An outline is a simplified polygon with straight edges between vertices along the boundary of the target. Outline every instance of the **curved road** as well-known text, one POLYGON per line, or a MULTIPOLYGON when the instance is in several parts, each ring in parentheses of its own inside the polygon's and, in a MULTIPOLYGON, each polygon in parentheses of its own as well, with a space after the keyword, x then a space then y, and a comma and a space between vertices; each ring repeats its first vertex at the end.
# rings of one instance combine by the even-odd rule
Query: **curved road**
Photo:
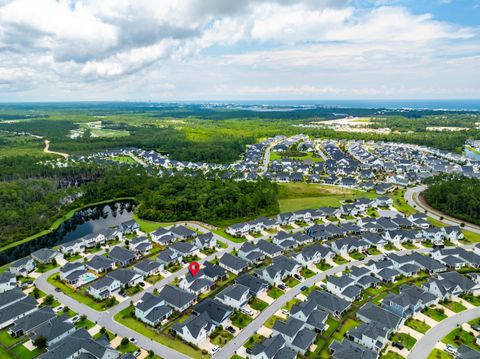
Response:
POLYGON ((480 226, 463 221, 450 216, 430 207, 429 205, 420 200, 419 195, 428 187, 424 185, 423 185, 407 189, 404 196, 409 205, 415 208, 419 208, 426 212, 426 214, 437 220, 437 219, 445 224, 450 225, 459 225, 463 222, 465 226, 461 228, 480 234, 480 226), (441 216, 444 219, 440 219, 441 216))
POLYGON ((51 151, 49 150, 50 142, 49 140, 44 140, 45 147, 44 148, 43 152, 45 153, 58 155, 63 157, 68 160, 69 154, 60 152, 51 151))
MULTIPOLYGON (((326 271, 319 273, 312 277, 307 279, 300 284, 286 292, 286 293, 277 299, 271 304, 256 318, 246 327, 232 340, 224 346, 220 352, 214 357, 217 359, 230 359, 242 345, 254 334, 262 327, 264 323, 289 301, 301 293, 301 287, 305 285, 309 287, 331 275, 338 273, 349 267, 363 264, 373 259, 380 259, 383 255, 367 256, 364 260, 353 261, 343 265, 336 266, 326 271)), ((401 255, 404 254, 409 254, 413 252, 427 253, 433 250, 431 248, 421 248, 413 250, 405 250, 394 252, 401 255)), ((462 245, 461 248, 472 248, 472 245, 462 245)))
POLYGON ((469 321, 480 317, 480 307, 476 307, 459 313, 443 320, 433 327, 420 339, 416 343, 408 355, 408 359, 413 359, 426 358, 429 356, 436 344, 457 327, 469 321))

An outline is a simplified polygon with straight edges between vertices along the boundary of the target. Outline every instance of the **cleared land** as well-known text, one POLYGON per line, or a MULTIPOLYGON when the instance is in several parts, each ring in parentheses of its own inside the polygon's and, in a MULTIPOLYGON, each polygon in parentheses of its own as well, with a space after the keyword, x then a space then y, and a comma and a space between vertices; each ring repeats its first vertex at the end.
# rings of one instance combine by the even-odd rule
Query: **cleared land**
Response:
POLYGON ((320 184, 294 183, 288 183, 284 184, 279 184, 279 204, 281 212, 286 212, 304 209, 321 207, 324 206, 339 207, 342 202, 355 200, 355 199, 363 197, 368 198, 373 198, 377 197, 376 193, 370 192, 365 192, 339 187, 320 184))

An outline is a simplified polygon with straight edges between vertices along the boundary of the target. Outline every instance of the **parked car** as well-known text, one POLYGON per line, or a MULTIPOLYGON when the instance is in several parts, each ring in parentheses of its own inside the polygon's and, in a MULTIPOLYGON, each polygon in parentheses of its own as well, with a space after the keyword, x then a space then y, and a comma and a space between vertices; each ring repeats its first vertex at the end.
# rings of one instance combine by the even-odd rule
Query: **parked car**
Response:
POLYGON ((298 274, 294 274, 294 276, 297 280, 302 281, 305 279, 300 275, 298 274))
POLYGON ((454 346, 450 344, 447 344, 446 347, 445 351, 450 354, 454 355, 455 357, 458 353, 458 349, 454 346))
POLYGON ((210 350, 210 354, 213 355, 219 351, 219 346, 215 346, 210 350))
POLYGON ((145 285, 145 283, 143 282, 141 282, 139 283, 140 287, 144 287, 145 285))
POLYGON ((404 346, 402 343, 398 342, 392 342, 392 346, 396 347, 401 350, 405 347, 404 346))
POLYGON ((73 323, 74 323, 78 322, 80 319, 81 318, 77 315, 76 315, 69 320, 73 323))
POLYGON ((236 330, 231 326, 229 326, 225 329, 232 334, 235 334, 236 332, 236 330))
POLYGON ((136 350, 133 354, 134 357, 139 357, 141 355, 141 351, 140 350, 136 350))
POLYGON ((306 286, 302 286, 301 289, 301 291, 305 291, 309 288, 306 286))
POLYGON ((54 309, 55 312, 59 312, 63 310, 64 308, 65 307, 61 305, 55 308, 54 309))
POLYGON ((282 309, 281 312, 286 315, 289 315, 290 314, 288 310, 286 309, 282 309))
POLYGON ((131 343, 136 343, 136 339, 132 337, 130 337, 129 340, 131 343))
POLYGON ((282 290, 286 290, 286 286, 284 284, 280 284, 279 283, 278 288, 282 290))
POLYGON ((57 287, 55 288, 55 292, 61 292, 61 289, 57 287))
POLYGON ((252 349, 250 348, 246 348, 246 353, 248 354, 252 354, 252 349))
POLYGON ((471 328, 476 331, 480 332, 480 326, 474 325, 472 325, 471 328))
POLYGON ((241 312, 243 312, 243 313, 248 315, 251 316, 254 314, 252 310, 247 308, 241 308, 241 312))

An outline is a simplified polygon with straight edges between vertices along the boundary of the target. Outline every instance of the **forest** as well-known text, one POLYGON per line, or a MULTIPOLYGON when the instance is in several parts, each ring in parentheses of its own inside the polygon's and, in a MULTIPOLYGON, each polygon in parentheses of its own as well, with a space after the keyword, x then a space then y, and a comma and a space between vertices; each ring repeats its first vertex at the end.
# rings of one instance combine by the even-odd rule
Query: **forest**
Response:
POLYGON ((0 217, 0 247, 37 233, 50 227, 54 221, 73 209, 96 202, 122 197, 135 197, 139 205, 138 214, 141 218, 164 222, 191 219, 220 225, 258 216, 278 213, 277 186, 267 181, 249 182, 206 178, 201 175, 195 176, 178 175, 157 177, 148 175, 141 169, 129 169, 114 167, 83 167, 64 169, 53 169, 49 172, 42 172, 34 166, 35 176, 0 182, 0 205, 4 214, 0 217))
POLYGON ((433 208, 457 218, 476 224, 480 224, 480 179, 473 178, 469 178, 461 176, 445 175, 447 176, 437 176, 427 181, 429 186, 422 194, 425 199, 433 208))

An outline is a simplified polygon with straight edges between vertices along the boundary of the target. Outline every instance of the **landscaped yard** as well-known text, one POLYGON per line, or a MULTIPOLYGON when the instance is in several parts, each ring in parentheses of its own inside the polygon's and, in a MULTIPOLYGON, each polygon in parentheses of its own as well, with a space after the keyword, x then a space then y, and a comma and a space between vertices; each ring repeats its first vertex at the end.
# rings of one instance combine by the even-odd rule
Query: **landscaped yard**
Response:
POLYGON ((334 262, 339 265, 345 264, 349 262, 348 260, 341 256, 337 255, 333 258, 333 260, 334 262))
POLYGON ((200 359, 202 358, 202 352, 192 347, 178 339, 174 339, 168 335, 159 332, 134 318, 134 307, 127 307, 127 308, 116 314, 114 320, 127 327, 170 348, 171 348, 193 358, 200 359))
POLYGON ((404 357, 397 353, 390 351, 388 351, 388 352, 381 356, 380 359, 404 359, 404 357))
POLYGON ((480 298, 479 296, 475 296, 471 294, 465 294, 461 296, 462 298, 470 303, 475 306, 480 306, 480 298))
POLYGON ((151 284, 154 284, 159 281, 163 279, 163 277, 159 274, 155 275, 152 275, 148 277, 145 278, 145 281, 151 284))
POLYGON ((107 309, 118 303, 115 299, 100 301, 95 301, 92 296, 87 295, 85 289, 74 290, 74 289, 66 285, 61 281, 56 279, 56 276, 58 276, 58 273, 54 273, 46 280, 51 284, 56 287, 62 290, 63 293, 84 304, 87 305, 93 309, 98 311, 102 311, 107 309))
POLYGON ((430 354, 427 359, 452 359, 453 357, 444 351, 440 350, 441 349, 434 348, 434 349, 430 354))
POLYGON ((442 321, 443 319, 447 318, 447 316, 442 309, 436 308, 435 307, 433 308, 428 307, 428 308, 423 309, 422 312, 424 314, 438 322, 442 321))
POLYGON ((242 329, 252 322, 253 319, 250 316, 240 312, 237 311, 232 314, 231 318, 232 324, 236 326, 238 328, 242 329))
POLYGON ((425 334, 431 327, 427 324, 416 319, 410 318, 406 320, 405 325, 421 333, 425 334))
POLYGON ((411 350, 415 344, 417 340, 408 334, 404 333, 397 333, 392 337, 391 341, 394 342, 398 342, 400 343, 409 350, 411 350))
POLYGON ((233 338, 232 334, 225 330, 214 330, 214 331, 210 337, 210 340, 212 344, 222 347, 229 341, 233 338))
POLYGON ((296 299, 298 298, 293 298, 293 299, 287 302, 286 305, 283 306, 282 309, 285 309, 289 311, 290 312, 293 306, 301 302, 299 301, 301 300, 296 299))
POLYGON ((282 290, 276 287, 271 287, 273 288, 269 289, 267 293, 270 298, 276 299, 283 295, 285 293, 282 290))
POLYGON ((444 338, 442 340, 444 343, 453 345, 458 347, 462 344, 466 345, 480 352, 480 346, 477 345, 475 336, 461 328, 457 328, 452 331, 444 338))
POLYGON ((253 349, 253 348, 256 344, 261 343, 266 339, 265 337, 256 333, 245 342, 244 347, 251 349, 253 349))
POLYGON ((452 311, 456 313, 462 312, 462 311, 466 310, 466 307, 461 304, 461 303, 449 300, 445 302, 441 302, 442 305, 446 307, 452 311))
POLYGON ((270 317, 264 324, 265 327, 272 329, 274 325, 274 323, 278 320, 282 320, 282 319, 274 315, 275 316, 270 317))
POLYGON ((295 287, 296 286, 300 283, 299 280, 298 280, 292 276, 290 276, 284 280, 284 283, 291 288, 295 287))
POLYGON ((251 302, 250 304, 251 308, 255 310, 262 311, 266 308, 268 307, 268 303, 265 302, 255 297, 251 302))
POLYGON ((360 260, 362 260, 366 257, 363 254, 357 251, 355 251, 349 254, 353 259, 360 260))
POLYGON ((406 249, 413 250, 411 249, 415 249, 419 248, 412 243, 410 242, 405 242, 401 244, 403 245, 402 246, 406 249))
POLYGON ((329 269, 333 267, 329 264, 325 262, 321 262, 317 264, 316 265, 316 266, 319 270, 324 271, 328 270, 329 269))
POLYGON ((300 272, 301 275, 305 278, 309 278, 315 275, 315 274, 316 273, 311 270, 307 268, 302 268, 300 272))

